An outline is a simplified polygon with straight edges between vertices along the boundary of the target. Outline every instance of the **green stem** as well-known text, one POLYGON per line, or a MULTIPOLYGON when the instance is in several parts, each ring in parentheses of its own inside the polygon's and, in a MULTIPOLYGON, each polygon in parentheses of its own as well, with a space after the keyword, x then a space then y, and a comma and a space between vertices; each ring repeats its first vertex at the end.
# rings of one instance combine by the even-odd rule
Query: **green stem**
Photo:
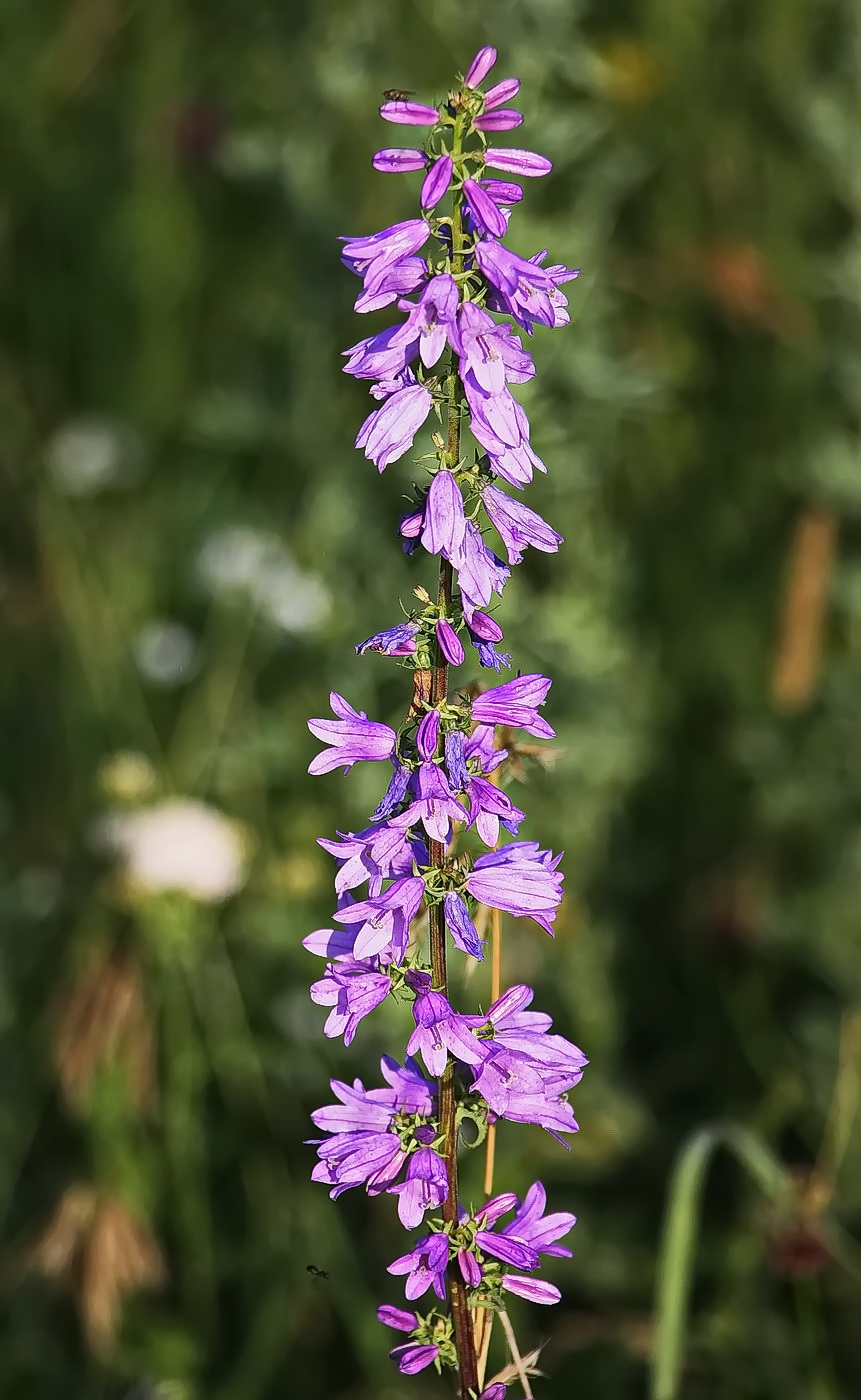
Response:
MULTIPOLYGON (((477 1359, 471 1315, 462 1278, 454 1261, 449 1268, 448 1277, 455 1345, 458 1358, 459 1390, 463 1400, 478 1389, 477 1359)), ((448 1192, 442 1215, 448 1226, 456 1227, 458 1222, 458 1187, 456 1110, 452 1061, 450 1059, 438 1083, 440 1133, 443 1138, 442 1155, 446 1165, 448 1192)), ((443 905, 437 902, 429 910, 430 953, 434 986, 447 996, 446 940, 443 905)), ((460 457, 460 411, 461 389, 454 355, 447 383, 448 397, 447 443, 444 461, 449 468, 456 468, 460 457)), ((437 706, 446 700, 448 691, 448 664, 437 640, 431 682, 431 704, 437 706)), ((453 201, 452 226, 452 262, 454 271, 462 270, 463 227, 460 195, 456 194, 453 201)), ((445 616, 450 616, 454 570, 448 561, 441 559, 438 589, 438 603, 445 616)), ((430 866, 442 869, 445 859, 445 843, 430 841, 430 866)), ((454 132, 453 155, 460 153, 462 131, 459 121, 454 132)))

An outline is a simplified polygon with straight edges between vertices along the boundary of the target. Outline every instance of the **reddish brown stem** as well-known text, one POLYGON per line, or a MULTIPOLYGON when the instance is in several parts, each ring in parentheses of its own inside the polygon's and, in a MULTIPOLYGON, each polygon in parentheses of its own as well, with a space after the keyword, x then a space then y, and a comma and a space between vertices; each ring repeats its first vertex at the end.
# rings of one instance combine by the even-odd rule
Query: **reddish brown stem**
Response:
MULTIPOLYGON (((463 1281, 454 1261, 449 1268, 449 1286, 455 1343, 458 1356, 460 1391, 463 1400, 478 1387, 477 1364, 471 1314, 463 1281)), ((448 1181, 448 1196, 442 1208, 445 1222, 456 1226, 458 1215, 458 1184, 456 1110, 452 1062, 450 1061, 438 1082, 438 1094, 440 1133, 443 1138, 442 1155, 445 1161, 448 1181)), ((447 995, 447 965, 443 904, 434 904, 429 911, 430 953, 434 987, 447 995)), ((431 684, 431 703, 437 705, 446 699, 448 685, 448 665, 438 646, 431 684)), ((450 610, 452 583, 452 566, 446 561, 441 561, 438 601, 448 615, 450 610)), ((440 868, 445 862, 445 847, 443 843, 430 841, 430 865, 440 868)))

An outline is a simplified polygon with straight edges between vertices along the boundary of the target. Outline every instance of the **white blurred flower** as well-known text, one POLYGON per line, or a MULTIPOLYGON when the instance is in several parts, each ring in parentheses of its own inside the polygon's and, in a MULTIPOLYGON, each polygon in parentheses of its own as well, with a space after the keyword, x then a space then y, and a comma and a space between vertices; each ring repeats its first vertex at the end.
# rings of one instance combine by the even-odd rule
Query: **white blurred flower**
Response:
POLYGON ((46 446, 46 464, 55 484, 69 495, 78 496, 94 495, 109 486, 127 487, 138 479, 143 461, 143 445, 139 436, 127 425, 96 417, 82 417, 67 421, 58 428, 46 446))
POLYGON ((197 567, 202 581, 213 593, 244 592, 262 613, 285 632, 299 633, 312 631, 320 625, 330 611, 331 597, 323 582, 316 574, 301 570, 284 544, 276 535, 247 526, 233 526, 216 532, 207 539, 198 554, 197 567))
POLYGON ((138 668, 145 679, 158 686, 170 688, 186 683, 193 675, 196 669, 196 644, 192 633, 183 625, 172 620, 156 619, 149 622, 139 631, 132 644, 132 649, 138 668))
POLYGON ((132 812, 109 813, 100 823, 96 834, 100 844, 121 853, 125 862, 125 874, 132 884, 147 893, 178 891, 204 903, 221 902, 240 889, 247 878, 249 845, 241 826, 213 807, 193 799, 171 798, 153 806, 132 812))

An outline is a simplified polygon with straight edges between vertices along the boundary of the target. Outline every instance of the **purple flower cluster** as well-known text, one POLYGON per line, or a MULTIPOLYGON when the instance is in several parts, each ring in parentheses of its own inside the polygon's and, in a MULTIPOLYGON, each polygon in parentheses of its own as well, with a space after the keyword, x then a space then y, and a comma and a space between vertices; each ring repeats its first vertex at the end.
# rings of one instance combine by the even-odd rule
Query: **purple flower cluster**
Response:
MULTIPOLYGON (((462 1013, 452 1006, 444 976, 446 932, 453 948, 478 961, 485 951, 474 914, 480 905, 533 921, 550 935, 563 893, 559 857, 518 835, 525 816, 500 785, 508 754, 498 741, 499 728, 548 739, 555 733, 541 713, 551 682, 540 674, 521 674, 491 687, 448 691, 447 668, 463 666, 470 642, 481 666, 497 672, 510 664, 492 608, 528 546, 552 554, 563 538, 518 495, 543 465, 531 446, 528 418, 510 388, 534 376, 533 360, 518 333, 567 324, 567 301, 560 288, 578 273, 546 262, 544 251, 524 259, 503 243, 522 188, 504 176, 540 177, 552 169, 549 160, 529 150, 488 145, 488 137, 520 127, 523 116, 509 105, 521 86, 513 77, 482 87, 497 58, 490 47, 480 50, 460 84, 438 109, 397 96, 385 101, 379 114, 394 125, 427 129, 423 146, 378 150, 372 166, 383 173, 421 172, 420 215, 374 234, 343 239, 342 261, 362 282, 357 312, 393 307, 398 322, 348 349, 345 372, 368 381, 375 406, 355 442, 380 472, 407 453, 432 411, 448 423, 448 437, 434 436, 436 456, 398 528, 406 553, 437 556, 441 575, 435 602, 424 588, 414 590, 423 607, 357 645, 356 653, 378 652, 415 671, 413 702, 399 729, 374 721, 335 692, 329 697, 335 718, 309 720, 310 731, 325 744, 308 769, 317 775, 361 761, 388 761, 389 782, 365 829, 319 840, 336 861, 334 926, 312 932, 303 945, 326 964, 310 995, 329 1010, 324 1034, 351 1042, 364 1018, 390 996, 407 1002, 412 1019, 401 1062, 382 1057, 383 1088, 331 1081, 337 1102, 313 1113, 318 1161, 312 1173, 335 1197, 353 1186, 397 1196, 401 1224, 426 1231, 391 1267, 412 1303, 431 1289, 439 1303, 427 1316, 384 1305, 379 1319, 410 1337, 391 1353, 403 1373, 456 1365, 463 1392, 478 1393, 469 1309, 503 1307, 506 1292, 546 1304, 559 1300, 558 1288, 535 1275, 542 1255, 569 1255, 557 1242, 575 1223, 570 1214, 545 1215, 545 1190, 536 1182, 521 1201, 507 1192, 468 1214, 457 1199, 457 1133, 452 1130, 457 1104, 481 1129, 502 1120, 540 1125, 560 1140, 578 1128, 566 1095, 578 1083, 587 1060, 576 1046, 552 1030, 549 1016, 530 1010, 532 989, 512 986, 483 1013, 462 1013), (467 449, 460 434, 467 422, 476 446, 467 449)), ((484 1400, 502 1400, 505 1385, 495 1381, 482 1394, 484 1400)))

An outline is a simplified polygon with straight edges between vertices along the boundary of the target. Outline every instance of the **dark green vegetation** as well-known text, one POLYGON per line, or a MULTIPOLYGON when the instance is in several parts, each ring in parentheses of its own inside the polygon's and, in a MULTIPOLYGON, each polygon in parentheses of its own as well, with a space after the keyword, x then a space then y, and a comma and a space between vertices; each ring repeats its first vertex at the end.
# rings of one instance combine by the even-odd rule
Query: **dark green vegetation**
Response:
MULTIPOLYGON (((582 1130, 569 1156, 536 1128, 500 1132, 496 1183, 521 1191, 539 1173, 555 1206, 578 1212, 573 1261, 555 1269, 565 1303, 513 1314, 524 1348, 549 1334, 539 1395, 624 1400, 645 1396, 655 1261, 668 1180, 680 1146, 697 1127, 724 1118, 745 1125, 798 1173, 799 1199, 771 1209, 726 1156, 718 1159, 705 1196, 684 1394, 692 1400, 829 1400, 861 1394, 858 1267, 828 1258, 815 1212, 827 1200, 848 1234, 861 1230, 861 1129, 854 1129, 861 1071, 861 545, 858 8, 847 0, 639 0, 387 4, 382 0, 45 0, 7 0, 0 69, 3 350, 0 354, 3 921, 0 957, 2 1300, 0 1391, 5 1400, 336 1400, 443 1394, 436 1378, 397 1379, 373 1307, 402 1296, 383 1268, 403 1247, 392 1200, 329 1199, 310 1183, 309 1110, 327 1099, 330 1074, 375 1082, 379 1052, 403 1045, 404 1025, 389 1008, 364 1024, 351 1051, 323 1041, 300 937, 329 919, 331 868, 313 838, 362 824, 380 789, 378 773, 310 780, 306 716, 324 714, 331 686, 381 720, 401 716, 408 679, 382 658, 352 656, 354 642, 399 618, 397 600, 433 572, 402 557, 393 530, 410 465, 377 476, 351 444, 368 407, 363 388, 339 374, 340 350, 386 322, 386 312, 359 323, 335 240, 412 216, 417 178, 375 175, 371 152, 402 137, 375 116, 383 88, 407 86, 428 102, 485 41, 500 48, 499 75, 520 74, 527 124, 516 137, 556 162, 512 219, 513 246, 585 269, 570 289, 574 328, 536 335, 537 382, 524 395, 549 472, 527 499, 567 536, 560 556, 530 558, 508 588, 502 614, 515 663, 556 677, 547 711, 564 753, 513 797, 530 813, 522 834, 565 849, 568 897, 554 946, 534 926, 507 927, 506 980, 537 980, 540 1002, 593 1061, 575 1097, 582 1130), (173 795, 205 801, 242 825, 217 834, 248 875, 226 903, 140 896, 105 855, 104 816, 173 795), (805 519, 808 545, 794 571, 802 602, 780 643, 793 537, 805 519), (821 629, 822 669, 804 661, 821 629)), ((464 1168, 478 1200, 480 1163, 464 1168)))

